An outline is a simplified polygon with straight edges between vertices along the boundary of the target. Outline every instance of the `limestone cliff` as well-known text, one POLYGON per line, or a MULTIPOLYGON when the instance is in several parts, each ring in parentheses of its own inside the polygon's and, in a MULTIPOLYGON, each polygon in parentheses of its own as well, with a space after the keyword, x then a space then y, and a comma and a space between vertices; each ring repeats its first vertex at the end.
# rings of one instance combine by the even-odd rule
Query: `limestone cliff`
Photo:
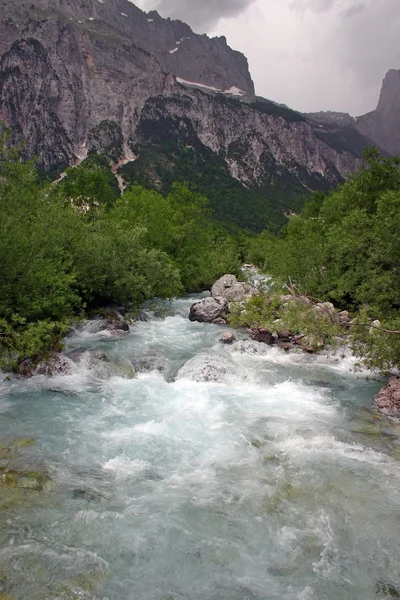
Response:
POLYGON ((363 134, 369 137, 378 145, 392 155, 400 155, 400 70, 390 70, 384 78, 377 109, 361 117, 358 117, 356 121, 357 127, 363 134))
POLYGON ((211 38, 195 34, 185 23, 163 19, 155 12, 147 14, 126 0, 4 0, 0 5, 0 115, 12 128, 14 141, 23 141, 26 157, 37 156, 42 169, 56 171, 83 159, 90 150, 105 153, 119 166, 142 156, 145 149, 153 148, 175 144, 179 154, 189 147, 210 164, 217 164, 242 190, 257 189, 258 203, 267 202, 271 196, 290 199, 276 205, 281 214, 299 206, 293 199, 314 189, 324 189, 340 181, 359 166, 361 149, 368 142, 363 136, 336 123, 333 131, 312 119, 272 102, 256 97, 245 57, 229 48, 224 38, 211 38))

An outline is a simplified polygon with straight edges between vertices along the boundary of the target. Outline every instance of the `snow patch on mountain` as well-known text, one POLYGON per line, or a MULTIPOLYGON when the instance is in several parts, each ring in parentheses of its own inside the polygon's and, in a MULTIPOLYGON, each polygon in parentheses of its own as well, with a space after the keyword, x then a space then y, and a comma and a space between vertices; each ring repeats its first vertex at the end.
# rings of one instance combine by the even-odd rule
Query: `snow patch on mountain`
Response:
POLYGON ((223 90, 210 86, 208 86, 204 84, 183 79, 177 76, 176 81, 181 84, 192 87, 197 87, 201 89, 205 89, 214 92, 220 93, 223 90))

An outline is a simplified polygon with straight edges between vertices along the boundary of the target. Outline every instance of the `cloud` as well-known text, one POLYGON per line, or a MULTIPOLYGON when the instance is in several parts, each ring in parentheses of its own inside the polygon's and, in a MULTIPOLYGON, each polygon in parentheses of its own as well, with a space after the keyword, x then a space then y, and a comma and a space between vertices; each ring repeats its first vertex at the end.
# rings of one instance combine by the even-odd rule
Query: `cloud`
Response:
POLYGON ((312 11, 318 13, 323 13, 328 11, 332 8, 336 1, 337 0, 293 0, 289 5, 292 10, 297 11, 301 13, 308 11, 312 11))
POLYGON ((167 16, 178 19, 186 22, 199 32, 204 32, 217 24, 220 19, 236 17, 245 11, 255 0, 156 0, 148 2, 147 0, 142 0, 137 4, 145 9, 150 8, 157 9, 162 16, 167 16))
POLYGON ((252 74, 258 94, 285 104, 302 111, 337 110, 359 115, 374 109, 377 104, 382 80, 389 69, 400 69, 400 46, 398 40, 400 25, 399 0, 174 0, 138 0, 146 11, 157 6, 164 16, 177 16, 190 22, 196 31, 205 31, 211 35, 225 35, 231 47, 241 51, 248 57, 252 74))
POLYGON ((364 4, 357 4, 348 8, 343 11, 343 16, 346 18, 350 18, 355 16, 360 13, 366 9, 366 5, 364 4))

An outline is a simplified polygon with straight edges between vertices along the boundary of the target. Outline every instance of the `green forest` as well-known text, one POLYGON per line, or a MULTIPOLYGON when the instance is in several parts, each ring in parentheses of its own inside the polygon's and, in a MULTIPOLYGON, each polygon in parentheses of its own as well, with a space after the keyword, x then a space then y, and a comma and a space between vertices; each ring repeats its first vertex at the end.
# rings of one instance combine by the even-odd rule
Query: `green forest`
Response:
POLYGON ((238 272, 242 260, 236 240, 213 222, 207 199, 181 183, 174 184, 167 196, 135 184, 121 197, 113 174, 93 156, 77 167, 69 169, 58 183, 41 180, 34 162, 21 162, 18 150, 8 147, 9 132, 3 131, 0 141, 0 261, 0 363, 2 367, 16 370, 23 359, 28 358, 39 361, 61 347, 61 341, 73 321, 86 315, 97 308, 107 306, 122 306, 127 310, 136 310, 153 297, 171 298, 185 291, 198 291, 207 288, 224 272, 238 272))
MULTIPOLYGON (((10 132, 3 129, 0 140, 0 206, 2 217, 0 224, 0 364, 2 368, 17 370, 23 359, 42 360, 61 348, 62 340, 72 323, 102 307, 119 306, 135 312, 153 297, 170 298, 185 292, 206 290, 224 273, 239 274, 242 261, 250 261, 273 277, 280 292, 289 284, 311 299, 332 302, 339 310, 348 310, 354 319, 347 339, 368 366, 389 370, 400 365, 400 237, 400 182, 399 159, 381 157, 376 149, 365 150, 363 168, 330 193, 315 192, 305 203, 303 210, 286 220, 286 225, 277 232, 275 224, 258 235, 248 233, 246 221, 242 230, 224 226, 214 208, 218 198, 209 199, 185 182, 168 182, 168 190, 158 191, 147 186, 145 181, 131 184, 122 196, 107 159, 92 155, 78 166, 68 170, 56 183, 43 179, 33 162, 23 162, 17 149, 9 147, 10 132)), ((249 306, 245 317, 234 317, 235 325, 269 325, 268 318, 276 317, 276 313, 266 308, 265 299, 258 298, 249 306)), ((301 328, 311 315, 297 314, 290 317, 301 328)), ((332 340, 341 334, 334 327, 330 334, 332 340)), ((229 198, 227 193, 223 207, 227 210, 229 198)))
MULTIPOLYGON (((267 231, 252 239, 249 250, 249 258, 271 275, 282 286, 295 286, 299 293, 316 300, 332 302, 339 309, 349 311, 354 318, 347 339, 354 351, 367 366, 388 370, 400 367, 400 181, 399 158, 382 158, 376 149, 366 149, 363 154, 364 163, 360 170, 335 190, 327 194, 315 192, 300 214, 291 216, 280 236, 267 231)), ((265 307, 252 307, 258 318, 265 307)), ((331 336, 340 334, 335 328, 331 336)))

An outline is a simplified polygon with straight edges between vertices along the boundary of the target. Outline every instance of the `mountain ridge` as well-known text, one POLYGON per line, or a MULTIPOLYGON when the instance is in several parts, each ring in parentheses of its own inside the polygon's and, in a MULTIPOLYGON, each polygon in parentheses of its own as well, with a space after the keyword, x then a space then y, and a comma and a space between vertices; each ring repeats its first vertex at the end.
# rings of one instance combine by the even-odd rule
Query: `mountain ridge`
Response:
MULTIPOLYGON (((353 126, 336 124, 333 129, 286 107, 254 95, 254 87, 245 57, 228 47, 224 38, 212 38, 196 34, 185 24, 142 11, 126 0, 116 0, 112 4, 107 0, 32 0, 28 3, 5 0, 0 5, 0 116, 11 126, 14 142, 24 141, 24 157, 37 156, 42 170, 56 174, 67 166, 83 160, 90 152, 106 153, 118 170, 128 163, 132 165, 129 180, 135 182, 135 170, 140 156, 159 147, 164 158, 180 178, 186 172, 181 163, 188 159, 182 153, 186 145, 195 148, 204 170, 213 171, 213 162, 221 166, 213 181, 218 188, 218 179, 232 178, 228 188, 240 196, 235 181, 241 186, 243 203, 253 202, 252 207, 270 203, 281 223, 283 213, 301 209, 300 198, 317 189, 327 189, 341 182, 360 165, 362 148, 371 142, 353 126), (165 149, 169 146, 175 150, 169 156, 165 149), (172 54, 171 41, 179 46, 172 54), (196 58, 201 51, 201 62, 196 58)), ((223 196, 232 192, 226 191, 217 198, 229 213, 229 204, 223 196)), ((263 228, 267 223, 267 215, 256 225, 263 228)))

